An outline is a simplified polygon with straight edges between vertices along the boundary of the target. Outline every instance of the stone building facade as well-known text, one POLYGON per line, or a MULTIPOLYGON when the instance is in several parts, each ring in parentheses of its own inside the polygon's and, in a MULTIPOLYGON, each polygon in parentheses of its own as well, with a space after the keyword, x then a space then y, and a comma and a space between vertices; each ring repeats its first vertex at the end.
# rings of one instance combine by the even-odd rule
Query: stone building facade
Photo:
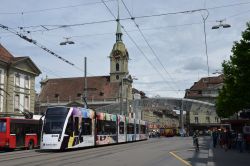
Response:
POLYGON ((35 78, 42 72, 38 68, 29 57, 15 57, 10 53, 0 44, 0 116, 22 116, 24 112, 28 113, 29 112, 34 113, 35 97, 35 78))

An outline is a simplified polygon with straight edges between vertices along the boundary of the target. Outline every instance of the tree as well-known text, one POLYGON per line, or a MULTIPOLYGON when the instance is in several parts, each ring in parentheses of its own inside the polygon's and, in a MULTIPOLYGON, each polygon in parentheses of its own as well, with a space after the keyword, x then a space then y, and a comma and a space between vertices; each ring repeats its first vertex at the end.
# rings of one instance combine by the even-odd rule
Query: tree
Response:
POLYGON ((224 77, 224 81, 223 88, 219 91, 219 95, 216 101, 216 109, 218 116, 223 117, 228 117, 236 113, 241 110, 248 109, 250 108, 250 22, 248 22, 246 30, 242 32, 242 39, 238 42, 234 42, 234 44, 231 51, 232 53, 229 60, 222 63, 224 77))

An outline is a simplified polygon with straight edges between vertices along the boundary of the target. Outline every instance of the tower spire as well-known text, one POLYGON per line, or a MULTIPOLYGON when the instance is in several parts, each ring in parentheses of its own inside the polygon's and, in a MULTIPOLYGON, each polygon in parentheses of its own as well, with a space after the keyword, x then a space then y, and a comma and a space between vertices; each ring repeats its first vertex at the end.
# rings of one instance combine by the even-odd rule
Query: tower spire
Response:
POLYGON ((122 37, 121 26, 120 22, 119 9, 119 0, 117 0, 118 4, 118 14, 116 22, 117 20, 117 26, 116 37, 116 41, 122 41, 122 37))

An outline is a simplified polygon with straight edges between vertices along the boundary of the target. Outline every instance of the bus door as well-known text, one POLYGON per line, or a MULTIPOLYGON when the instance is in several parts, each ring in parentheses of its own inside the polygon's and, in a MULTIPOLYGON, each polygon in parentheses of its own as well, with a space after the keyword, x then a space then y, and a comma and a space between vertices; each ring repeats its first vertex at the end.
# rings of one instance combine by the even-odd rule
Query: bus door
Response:
POLYGON ((24 146, 25 144, 25 135, 26 135, 24 130, 25 128, 26 127, 22 126, 26 124, 18 123, 14 122, 12 118, 10 121, 10 136, 15 137, 16 143, 16 147, 24 146))

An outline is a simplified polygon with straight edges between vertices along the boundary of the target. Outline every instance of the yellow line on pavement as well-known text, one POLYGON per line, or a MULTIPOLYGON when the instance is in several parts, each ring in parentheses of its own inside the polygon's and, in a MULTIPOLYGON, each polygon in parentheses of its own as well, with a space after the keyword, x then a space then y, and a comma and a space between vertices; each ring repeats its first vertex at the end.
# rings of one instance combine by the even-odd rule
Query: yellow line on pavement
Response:
POLYGON ((169 152, 170 154, 179 160, 187 166, 192 166, 192 165, 177 155, 173 152, 169 152))

